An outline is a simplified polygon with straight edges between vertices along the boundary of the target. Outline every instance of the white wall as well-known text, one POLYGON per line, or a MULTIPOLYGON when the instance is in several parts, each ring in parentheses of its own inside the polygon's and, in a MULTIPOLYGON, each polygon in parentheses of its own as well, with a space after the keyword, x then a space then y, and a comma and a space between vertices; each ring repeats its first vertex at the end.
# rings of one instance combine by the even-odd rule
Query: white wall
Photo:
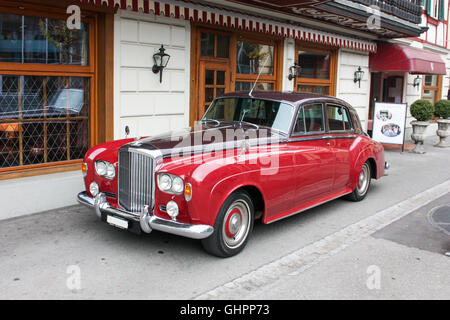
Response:
POLYGON ((115 117, 114 132, 115 139, 125 137, 125 126, 130 126, 130 137, 153 135, 177 128, 187 126, 189 122, 190 29, 190 23, 182 20, 120 10, 115 16, 115 40, 114 119, 115 117), (152 73, 153 59, 153 54, 159 51, 162 43, 170 56, 170 60, 163 72, 162 84, 159 81, 159 74, 152 73))
POLYGON ((423 76, 421 79, 420 85, 415 87, 413 86, 414 80, 418 75, 412 75, 408 73, 405 73, 404 78, 404 87, 403 91, 404 93, 404 97, 403 101, 407 103, 408 107, 406 123, 405 132, 405 139, 409 141, 412 131, 411 121, 415 120, 411 115, 410 111, 410 107, 412 103, 421 98, 422 87, 423 83, 423 76))
POLYGON ((285 91, 293 91, 294 87, 294 79, 290 81, 288 78, 289 72, 289 68, 294 65, 296 57, 295 56, 295 40, 291 38, 286 38, 284 41, 284 50, 283 67, 283 71, 282 90, 285 91))
POLYGON ((1 205, 0 212, 0 220, 15 217, 77 204, 76 198, 78 193, 85 190, 82 177, 80 165, 80 170, 71 172, 51 174, 10 180, 4 180, 0 181, 0 201, 1 205))
POLYGON ((356 109, 360 118, 363 129, 367 131, 367 124, 369 107, 370 91, 370 74, 368 66, 369 64, 369 55, 364 53, 340 49, 338 53, 338 60, 336 92, 336 97, 346 101, 356 109), (358 83, 354 83, 354 74, 357 70, 359 66, 364 73, 360 88, 358 83))

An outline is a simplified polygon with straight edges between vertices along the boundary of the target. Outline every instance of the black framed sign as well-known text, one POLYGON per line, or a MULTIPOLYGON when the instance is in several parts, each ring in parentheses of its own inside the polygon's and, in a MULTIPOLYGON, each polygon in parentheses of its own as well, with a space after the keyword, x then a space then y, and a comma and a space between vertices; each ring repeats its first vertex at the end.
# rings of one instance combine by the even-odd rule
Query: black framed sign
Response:
POLYGON ((408 103, 394 103, 376 102, 374 106, 372 139, 381 143, 387 144, 400 145, 404 146, 405 132, 408 103))

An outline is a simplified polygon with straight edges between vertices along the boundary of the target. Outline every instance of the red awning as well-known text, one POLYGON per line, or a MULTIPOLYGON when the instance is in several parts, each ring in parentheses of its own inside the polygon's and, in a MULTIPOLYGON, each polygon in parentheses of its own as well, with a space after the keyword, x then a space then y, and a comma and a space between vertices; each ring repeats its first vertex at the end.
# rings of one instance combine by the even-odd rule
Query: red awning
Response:
POLYGON ((384 43, 378 43, 376 53, 371 53, 370 56, 369 65, 372 71, 377 72, 398 71, 409 72, 413 74, 446 74, 446 66, 440 55, 424 49, 420 49, 406 46, 384 43))

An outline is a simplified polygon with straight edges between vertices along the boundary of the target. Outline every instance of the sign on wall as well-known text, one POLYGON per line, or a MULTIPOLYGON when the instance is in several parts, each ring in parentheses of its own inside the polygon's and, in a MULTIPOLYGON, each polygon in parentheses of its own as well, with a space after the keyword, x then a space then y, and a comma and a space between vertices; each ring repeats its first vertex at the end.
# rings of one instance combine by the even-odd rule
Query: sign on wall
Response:
POLYGON ((388 103, 376 102, 374 107, 372 139, 381 143, 400 145, 404 145, 405 130, 407 111, 407 103, 388 103))

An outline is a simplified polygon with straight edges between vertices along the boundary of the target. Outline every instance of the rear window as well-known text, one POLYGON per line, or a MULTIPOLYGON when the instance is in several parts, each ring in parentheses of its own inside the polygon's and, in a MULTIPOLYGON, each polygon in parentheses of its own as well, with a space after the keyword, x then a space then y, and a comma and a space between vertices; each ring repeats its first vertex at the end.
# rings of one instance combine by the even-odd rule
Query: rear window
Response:
POLYGON ((352 128, 349 112, 348 112, 347 108, 341 106, 333 105, 328 105, 327 108, 327 114, 329 127, 330 131, 340 131, 351 130, 352 128))

